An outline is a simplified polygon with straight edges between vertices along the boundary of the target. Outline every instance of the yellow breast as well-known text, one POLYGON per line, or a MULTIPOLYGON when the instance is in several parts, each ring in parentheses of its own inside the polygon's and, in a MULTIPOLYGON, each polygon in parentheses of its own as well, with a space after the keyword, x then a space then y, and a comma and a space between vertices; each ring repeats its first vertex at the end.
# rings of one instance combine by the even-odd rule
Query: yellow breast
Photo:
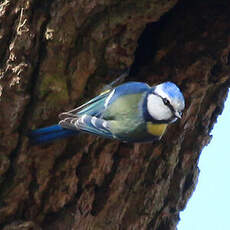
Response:
POLYGON ((163 135, 167 127, 167 124, 155 124, 151 122, 147 122, 147 129, 148 133, 149 133, 155 136, 159 136, 159 137, 163 135))

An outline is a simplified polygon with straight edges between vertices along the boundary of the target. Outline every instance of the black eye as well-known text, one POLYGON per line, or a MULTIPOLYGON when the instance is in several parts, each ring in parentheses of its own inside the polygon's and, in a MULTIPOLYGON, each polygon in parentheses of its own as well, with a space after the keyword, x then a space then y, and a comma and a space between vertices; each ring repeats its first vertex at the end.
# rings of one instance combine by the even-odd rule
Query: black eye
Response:
POLYGON ((168 99, 167 98, 163 98, 163 100, 164 104, 168 106, 169 104, 170 106, 170 103, 168 99))

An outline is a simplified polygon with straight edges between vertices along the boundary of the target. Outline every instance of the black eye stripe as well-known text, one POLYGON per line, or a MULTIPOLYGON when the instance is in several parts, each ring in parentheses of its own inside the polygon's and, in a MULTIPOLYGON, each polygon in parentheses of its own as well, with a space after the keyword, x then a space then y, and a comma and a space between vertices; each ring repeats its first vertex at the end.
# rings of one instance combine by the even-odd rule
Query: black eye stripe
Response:
POLYGON ((175 113, 175 109, 173 107, 170 103, 170 102, 167 98, 163 98, 161 97, 163 101, 164 104, 169 107, 169 108, 173 114, 175 113))
POLYGON ((155 93, 155 92, 151 93, 161 98, 163 102, 167 107, 168 105, 168 107, 174 115, 175 112, 175 109, 173 107, 170 103, 170 101, 166 98, 164 98, 158 94, 155 93))
POLYGON ((166 98, 162 98, 163 101, 165 105, 168 105, 166 106, 170 105, 170 103, 168 99, 166 98))

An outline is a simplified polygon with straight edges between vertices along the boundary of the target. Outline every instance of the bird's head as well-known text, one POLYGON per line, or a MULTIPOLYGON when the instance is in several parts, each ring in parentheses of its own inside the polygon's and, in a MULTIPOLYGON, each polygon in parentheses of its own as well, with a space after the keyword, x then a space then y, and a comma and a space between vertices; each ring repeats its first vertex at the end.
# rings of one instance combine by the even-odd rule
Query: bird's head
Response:
POLYGON ((171 82, 165 82, 156 86, 152 87, 150 92, 147 96, 147 110, 150 116, 155 120, 170 123, 175 122, 178 118, 180 119, 185 106, 185 102, 184 97, 177 85, 171 82))

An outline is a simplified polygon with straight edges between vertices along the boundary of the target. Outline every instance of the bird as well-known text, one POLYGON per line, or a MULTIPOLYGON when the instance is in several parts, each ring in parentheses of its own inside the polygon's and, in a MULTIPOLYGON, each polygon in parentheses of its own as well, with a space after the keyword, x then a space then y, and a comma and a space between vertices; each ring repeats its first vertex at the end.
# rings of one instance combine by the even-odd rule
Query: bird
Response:
POLYGON ((181 119, 182 113, 185 107, 185 99, 180 89, 175 83, 168 81, 151 87, 147 83, 131 81, 119 85, 115 87, 111 87, 92 99, 78 107, 72 110, 59 114, 60 120, 58 124, 43 128, 33 130, 28 134, 30 141, 33 145, 47 143, 59 139, 78 134, 81 132, 89 133, 106 138, 116 139, 122 142, 132 143, 151 142, 160 140, 164 133, 168 125, 174 122, 178 119, 181 119))

